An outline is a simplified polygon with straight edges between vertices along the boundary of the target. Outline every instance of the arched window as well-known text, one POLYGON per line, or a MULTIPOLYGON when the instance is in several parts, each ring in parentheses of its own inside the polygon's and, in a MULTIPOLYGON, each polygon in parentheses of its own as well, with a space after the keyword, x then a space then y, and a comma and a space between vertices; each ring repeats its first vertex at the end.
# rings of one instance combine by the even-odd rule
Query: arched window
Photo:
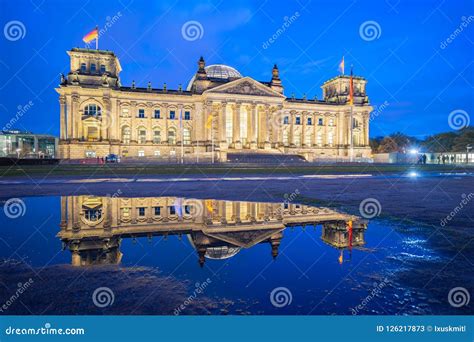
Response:
POLYGON ((84 115, 91 116, 100 116, 101 114, 101 107, 95 104, 89 104, 85 106, 84 111, 84 115))
POLYGON ((125 125, 122 129, 122 143, 127 144, 131 143, 130 142, 131 136, 131 131, 130 127, 126 126, 125 125))
POLYGON ((168 132, 168 144, 175 145, 176 143, 176 133, 175 129, 169 129, 168 132))
POLYGON ((153 142, 154 144, 158 144, 161 143, 161 134, 160 130, 154 130, 153 138, 153 142))
POLYGON ((189 129, 188 128, 184 128, 183 131, 183 142, 185 145, 189 145, 191 142, 191 133, 189 129))
POLYGON ((147 143, 146 142, 146 129, 144 127, 140 127, 139 129, 138 127, 138 143, 143 144, 147 143))

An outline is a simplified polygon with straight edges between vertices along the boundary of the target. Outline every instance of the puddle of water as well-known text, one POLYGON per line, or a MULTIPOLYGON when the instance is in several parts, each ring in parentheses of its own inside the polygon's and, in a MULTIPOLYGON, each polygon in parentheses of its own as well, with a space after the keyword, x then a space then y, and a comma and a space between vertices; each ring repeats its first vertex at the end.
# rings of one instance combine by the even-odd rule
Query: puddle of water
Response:
POLYGON ((0 314, 345 314, 465 314, 473 311, 469 306, 459 309, 450 306, 444 297, 454 285, 472 285, 472 275, 462 270, 466 266, 460 261, 456 268, 443 269, 455 250, 433 248, 423 229, 408 229, 378 220, 371 221, 333 209, 288 203, 267 203, 169 197, 133 198, 82 196, 23 198, 24 208, 12 218, 2 215, 0 219, 0 281, 5 285, 0 290, 0 303, 10 303, 0 314), (113 305, 98 307, 93 300, 94 290, 104 287, 110 289, 114 299, 113 305), (11 303, 11 295, 31 279, 32 286, 11 303), (438 283, 441 277, 447 277, 451 280, 438 283))

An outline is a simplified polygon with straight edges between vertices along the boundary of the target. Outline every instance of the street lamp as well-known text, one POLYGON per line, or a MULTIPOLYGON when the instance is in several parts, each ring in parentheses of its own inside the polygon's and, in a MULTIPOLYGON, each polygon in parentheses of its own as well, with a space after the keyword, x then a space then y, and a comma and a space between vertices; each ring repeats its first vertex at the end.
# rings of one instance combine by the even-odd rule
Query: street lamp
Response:
POLYGON ((469 143, 466 147, 466 164, 469 163, 469 153, 472 149, 472 145, 470 144, 469 143))

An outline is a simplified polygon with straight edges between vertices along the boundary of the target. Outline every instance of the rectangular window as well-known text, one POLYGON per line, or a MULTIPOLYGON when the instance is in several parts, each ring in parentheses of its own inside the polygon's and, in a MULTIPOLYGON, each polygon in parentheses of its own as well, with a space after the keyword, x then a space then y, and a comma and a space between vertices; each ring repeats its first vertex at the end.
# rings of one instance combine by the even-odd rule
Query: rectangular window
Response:
POLYGON ((170 119, 174 120, 175 118, 175 111, 173 110, 169 112, 169 119, 170 119))
POLYGON ((160 152, 161 151, 158 150, 154 151, 154 156, 160 156, 160 152))
POLYGON ((329 123, 328 124, 329 126, 333 126, 334 125, 334 121, 331 117, 331 119, 329 119, 329 123))
POLYGON ((138 157, 144 157, 145 155, 144 151, 138 151, 138 157))
POLYGON ((168 207, 169 213, 170 215, 174 215, 176 214, 176 210, 175 206, 170 206, 168 207))
POLYGON ((301 123, 301 118, 298 116, 296 116, 295 123, 296 125, 300 125, 301 123))
POLYGON ((289 209, 289 203, 287 202, 284 203, 284 207, 285 211, 287 209, 289 209))
POLYGON ((129 115, 129 109, 127 108, 123 108, 122 111, 122 116, 124 117, 128 117, 129 115))
POLYGON ((321 126, 323 125, 323 118, 319 118, 318 121, 318 125, 321 126))
POLYGON ((95 73, 96 71, 96 64, 91 64, 90 69, 91 73, 95 73))
POLYGON ((161 132, 159 131, 154 131, 153 142, 154 143, 156 144, 161 143, 161 132))
POLYGON ((154 215, 157 216, 161 216, 161 207, 154 207, 154 215))
POLYGON ((82 73, 85 73, 86 71, 86 64, 84 63, 81 64, 81 69, 80 69, 82 73))
POLYGON ((155 110, 154 113, 154 118, 156 119, 160 119, 160 110, 155 110))
POLYGON ((288 125, 289 123, 289 117, 287 116, 285 116, 283 122, 283 124, 288 125))
POLYGON ((100 69, 100 73, 102 74, 106 72, 106 68, 105 65, 101 65, 100 69))
POLYGON ((190 117, 190 111, 185 111, 184 116, 184 120, 188 120, 192 119, 190 117))
POLYGON ((307 119, 307 125, 312 125, 312 119, 313 118, 309 117, 307 119))
POLYGON ((323 133, 319 132, 318 131, 316 139, 316 143, 318 146, 322 146, 322 134, 323 133))
POLYGON ((139 109, 138 116, 138 118, 145 118, 145 110, 143 109, 139 109))
POLYGON ((143 217, 145 216, 145 207, 139 207, 138 210, 138 216, 143 217))

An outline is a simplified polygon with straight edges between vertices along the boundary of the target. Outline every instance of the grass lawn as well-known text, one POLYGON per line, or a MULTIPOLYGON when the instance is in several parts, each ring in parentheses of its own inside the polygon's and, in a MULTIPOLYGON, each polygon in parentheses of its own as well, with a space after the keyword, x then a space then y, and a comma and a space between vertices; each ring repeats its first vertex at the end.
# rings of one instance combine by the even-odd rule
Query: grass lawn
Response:
POLYGON ((301 164, 286 165, 242 164, 191 164, 187 165, 173 164, 144 164, 123 164, 89 165, 74 165, 70 164, 27 166, 0 166, 0 178, 16 176, 16 177, 55 176, 88 176, 92 175, 100 177, 155 175, 167 175, 171 176, 184 175, 240 175, 244 174, 251 175, 304 174, 308 175, 325 174, 372 174, 403 173, 415 170, 419 172, 474 172, 474 165, 409 165, 387 164, 333 164, 329 165, 301 164))

